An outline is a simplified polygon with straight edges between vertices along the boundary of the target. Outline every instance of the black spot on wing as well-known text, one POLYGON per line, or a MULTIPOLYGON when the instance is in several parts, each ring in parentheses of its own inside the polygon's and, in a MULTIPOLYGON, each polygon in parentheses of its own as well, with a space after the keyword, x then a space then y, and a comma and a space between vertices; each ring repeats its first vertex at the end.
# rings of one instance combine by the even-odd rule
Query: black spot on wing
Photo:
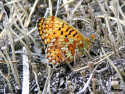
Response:
POLYGON ((57 29, 60 30, 61 30, 61 28, 57 29))
POLYGON ((75 30, 72 30, 68 32, 70 33, 67 35, 69 35, 75 30))
POLYGON ((66 28, 66 33, 70 28, 69 26, 67 30, 66 28))
POLYGON ((64 24, 63 22, 62 28, 64 28, 64 24))
POLYGON ((73 37, 75 37, 77 35, 77 31, 74 35, 73 33, 73 37))
POLYGON ((63 35, 63 31, 61 31, 61 35, 63 35))

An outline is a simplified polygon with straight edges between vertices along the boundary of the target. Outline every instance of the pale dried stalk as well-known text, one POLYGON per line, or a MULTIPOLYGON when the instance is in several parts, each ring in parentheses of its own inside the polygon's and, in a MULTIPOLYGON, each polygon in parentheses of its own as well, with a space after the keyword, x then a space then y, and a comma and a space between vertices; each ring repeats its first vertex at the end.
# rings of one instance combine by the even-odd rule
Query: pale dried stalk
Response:
POLYGON ((3 48, 3 50, 8 60, 8 62, 11 68, 13 76, 14 76, 16 82, 19 87, 20 88, 21 88, 20 81, 19 83, 19 78, 17 76, 15 71, 11 60, 6 50, 6 48, 3 48))
MULTIPOLYGON (((117 21, 118 29, 117 33, 118 31, 117 35, 118 33, 118 38, 117 36, 118 39, 116 40, 120 41, 121 44, 124 44, 124 39, 125 39, 123 30, 122 29, 121 22, 120 24, 119 17, 120 19, 119 14, 119 10, 121 10, 121 8, 119 6, 119 2, 117 0, 113 0, 112 2, 113 4, 112 5, 113 9, 112 7, 113 12, 112 10, 113 14, 114 12, 115 18, 117 18, 116 22, 117 21), (123 40, 123 41, 122 42, 122 40, 123 40)), ((120 14, 123 15, 123 14, 124 13, 120 14)), ((124 15, 123 18, 124 20, 124 15)))
POLYGON ((22 5, 18 2, 17 3, 17 8, 18 6, 20 10, 21 9, 25 15, 27 17, 28 17, 28 13, 27 13, 22 5))
MULTIPOLYGON (((10 39, 10 43, 11 43, 12 54, 13 54, 13 61, 16 61, 16 57, 15 57, 14 43, 13 43, 12 35, 11 35, 11 26, 12 26, 12 22, 11 22, 13 18, 12 19, 11 18, 9 20, 8 17, 6 15, 5 22, 4 22, 4 29, 6 31, 6 33, 10 39)), ((16 64, 14 64, 14 68, 10 58, 6 50, 6 48, 2 50, 4 50, 4 53, 6 54, 7 58, 12 70, 12 74, 13 74, 17 84, 18 84, 19 88, 21 88, 21 85, 20 85, 19 78, 18 78, 19 76, 18 76, 18 71, 17 70, 16 64)), ((12 12, 12 11, 11 11, 12 12)), ((6 12, 5 13, 6 13, 6 12)), ((15 13, 14 13, 15 14, 15 13)), ((15 15, 14 16, 15 16, 15 15)))
POLYGON ((59 9, 59 0, 57 2, 57 7, 55 17, 57 16, 59 9))
POLYGON ((119 51, 117 46, 115 42, 115 39, 110 28, 109 22, 108 15, 105 15, 105 19, 107 28, 109 33, 109 35, 108 33, 110 41, 112 48, 112 49, 118 57, 119 58, 120 58, 119 51))
POLYGON ((43 93, 40 91, 40 87, 38 83, 37 75, 35 71, 33 69, 33 71, 35 78, 36 83, 38 88, 38 94, 39 94, 43 93))
POLYGON ((51 17, 53 15, 52 10, 52 4, 51 0, 48 0, 49 4, 50 14, 51 17))
POLYGON ((93 70, 91 74, 90 75, 89 79, 88 80, 84 86, 84 88, 75 94, 82 94, 83 93, 84 94, 87 88, 88 88, 93 76, 96 69, 97 69, 98 65, 93 69, 93 70))
MULTIPOLYGON (((29 81, 30 83, 29 79, 29 75, 30 77, 29 72, 29 65, 28 56, 26 55, 24 55, 22 56, 23 60, 23 76, 22 89, 22 94, 29 94, 29 86, 30 84, 29 81)), ((24 48, 23 46, 23 51, 26 52, 25 46, 24 48)))
MULTIPOLYGON (((7 59, 0 50, 0 56, 3 58, 7 65, 8 71, 8 77, 11 77, 10 76, 10 68, 9 63, 7 59)), ((9 79, 10 78, 8 78, 8 79, 9 79)))
POLYGON ((87 16, 85 12, 84 6, 81 6, 81 11, 83 15, 85 20, 88 20, 87 16))
POLYGON ((91 16, 91 26, 93 29, 94 25, 94 15, 93 11, 94 11, 90 5, 91 4, 88 4, 90 16, 91 16))
MULTIPOLYGON (((67 17, 69 17, 69 5, 68 4, 66 5, 64 5, 65 10, 67 14, 67 17)), ((69 0, 63 0, 63 3, 66 4, 68 1, 69 0)))
POLYGON ((70 17, 71 19, 74 13, 81 4, 83 1, 84 0, 80 0, 76 5, 73 11, 72 10, 72 15, 71 13, 70 17))
MULTIPOLYGON (((113 20, 117 21, 117 18, 109 16, 107 17, 111 20, 113 20)), ((125 21, 124 21, 120 19, 119 18, 120 23, 124 25, 125 25, 125 21)), ((106 17, 103 15, 99 15, 95 17, 104 18, 106 17)))
MULTIPOLYGON (((122 76, 117 68, 113 63, 111 59, 110 60, 109 56, 106 56, 106 58, 111 66, 112 66, 118 75, 118 76, 120 79, 123 85, 124 91, 125 89, 125 84, 122 76)), ((102 47, 102 52, 103 52, 105 56, 106 54, 103 48, 102 47)))
POLYGON ((76 0, 71 0, 66 2, 59 8, 61 8, 66 5, 75 1, 76 0))
MULTIPOLYGON (((102 62, 102 61, 106 59, 106 56, 110 57, 110 56, 114 54, 114 52, 112 50, 110 53, 100 56, 102 57, 97 58, 94 60, 92 61, 96 63, 93 64, 95 65, 102 62)), ((75 72, 84 70, 88 68, 89 68, 88 64, 87 66, 85 66, 76 70, 74 70, 75 72)), ((125 46, 123 46, 119 48, 119 50, 124 49, 125 49, 125 46)))
POLYGON ((8 2, 4 5, 7 5, 15 3, 20 1, 22 0, 14 0, 9 2, 8 2))
POLYGON ((119 7, 119 2, 120 1, 116 0, 115 1, 118 7, 120 13, 123 18, 124 22, 125 20, 125 16, 120 6, 119 7))
MULTIPOLYGON (((24 29, 24 26, 23 26, 20 16, 19 17, 20 13, 18 13, 18 9, 16 8, 16 5, 14 3, 12 7, 15 8, 15 10, 11 9, 10 7, 9 8, 10 8, 10 12, 11 12, 10 18, 8 19, 7 13, 5 12, 6 13, 5 22, 4 22, 5 31, 9 29, 10 32, 11 32, 11 34, 14 34, 20 41, 25 47, 29 53, 29 56, 32 57, 30 56, 31 54, 27 46, 20 38, 12 29, 12 25, 15 24, 16 22, 14 22, 18 18, 18 21, 20 22, 20 24, 22 27, 24 31, 28 31, 28 30, 24 29), (14 13, 15 14, 14 16, 12 15, 14 13), (15 13, 18 13, 18 15, 15 14, 15 13), (17 17, 17 18, 14 17, 17 17), (10 24, 8 25, 8 24, 10 24), (9 22, 9 23, 8 22, 9 22)), ((26 40, 29 38, 26 38, 26 40)), ((18 29, 18 28, 17 28, 18 29)), ((19 31, 20 31, 20 30, 19 31)), ((30 60, 31 60, 31 59, 30 60)))
POLYGON ((51 66, 48 65, 47 67, 48 67, 48 76, 45 83, 44 88, 42 94, 47 94, 47 90, 49 92, 49 94, 52 94, 50 93, 51 91, 50 91, 50 79, 52 74, 52 72, 51 72, 51 66), (48 90, 49 90, 49 91, 48 90))
MULTIPOLYGON (((12 51, 13 61, 16 61, 15 50, 14 43, 12 38, 13 38, 11 34, 9 33, 11 32, 8 32, 8 36, 10 40, 11 46, 12 51)), ((15 74, 17 78, 17 79, 19 83, 19 76, 17 68, 17 64, 15 62, 14 66, 14 70, 16 74, 15 74)), ((19 84, 19 88, 21 88, 20 82, 19 84)))
POLYGON ((23 42, 21 38, 12 30, 12 33, 17 37, 27 50, 29 57, 30 61, 31 59, 32 55, 31 57, 31 52, 27 45, 23 42))
POLYGON ((107 12, 110 16, 110 10, 108 5, 108 1, 110 0, 105 0, 105 4, 107 11, 107 12))
MULTIPOLYGON (((100 82, 101 87, 103 90, 105 94, 111 94, 109 92, 104 85, 103 80, 101 77, 101 74, 98 74, 99 84, 100 82)), ((102 71, 98 72, 101 73, 101 72, 102 71)))
POLYGON ((98 3, 101 10, 105 15, 106 12, 104 6, 105 5, 100 3, 102 2, 99 0, 97 0, 98 3))
POLYGON ((31 20, 32 15, 34 12, 38 2, 39 2, 39 0, 35 0, 35 2, 30 13, 28 18, 25 22, 24 26, 28 27, 31 20))
MULTIPOLYGON (((14 94, 10 81, 6 78, 2 72, 0 71, 1 76, 7 81, 9 88, 9 89, 11 93, 12 94, 14 94)), ((4 80, 4 82, 5 82, 5 81, 4 80)))

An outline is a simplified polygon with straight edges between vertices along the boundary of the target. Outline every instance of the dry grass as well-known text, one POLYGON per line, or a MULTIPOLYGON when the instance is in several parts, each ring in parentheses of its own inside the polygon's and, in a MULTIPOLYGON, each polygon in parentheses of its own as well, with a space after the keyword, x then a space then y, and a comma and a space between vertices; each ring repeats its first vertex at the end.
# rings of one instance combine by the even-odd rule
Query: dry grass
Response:
POLYGON ((53 94, 58 93, 63 94, 61 93, 68 94, 83 94, 83 92, 86 94, 112 94, 110 93, 117 94, 124 94, 125 90, 125 4, 124 0, 63 0, 41 0, 43 1, 37 0, 34 1, 30 0, 5 0, 0 2, 0 93, 9 93, 16 94, 21 92, 23 94, 22 89, 26 88, 30 94, 37 93, 41 93, 46 94, 47 92, 53 94), (68 71, 64 66, 57 67, 53 69, 48 65, 46 63, 45 58, 43 52, 40 48, 44 48, 40 40, 40 37, 37 30, 36 23, 41 16, 44 17, 51 16, 49 15, 54 15, 66 21, 80 30, 85 36, 89 36, 95 33, 95 39, 91 46, 90 51, 93 53, 86 52, 85 56, 81 58, 79 63, 76 62, 73 67, 71 66, 72 71, 68 71), (21 82, 25 81, 24 77, 25 71, 28 72, 30 69, 29 74, 27 79, 30 78, 28 81, 31 83, 24 87, 21 82), (24 54, 28 60, 27 62, 23 58, 24 54), (24 66, 28 70, 22 70, 24 66), (23 49, 27 49, 24 51, 23 49))

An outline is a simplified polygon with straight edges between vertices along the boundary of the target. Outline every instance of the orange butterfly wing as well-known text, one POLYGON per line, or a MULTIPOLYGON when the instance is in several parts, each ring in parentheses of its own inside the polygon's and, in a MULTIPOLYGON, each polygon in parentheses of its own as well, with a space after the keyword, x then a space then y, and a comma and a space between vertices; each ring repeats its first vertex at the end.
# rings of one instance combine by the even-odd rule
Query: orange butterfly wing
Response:
POLYGON ((82 33, 80 32, 75 28, 70 25, 64 21, 58 18, 53 16, 50 16, 46 18, 47 19, 42 18, 38 20, 38 25, 37 23, 38 30, 43 42, 44 42, 45 45, 51 42, 51 40, 55 37, 64 37, 77 39, 82 40, 84 40, 84 37, 82 33))
POLYGON ((50 16, 45 19, 43 18, 39 19, 38 24, 37 23, 38 30, 43 42, 46 46, 46 59, 50 62, 54 64, 60 63, 66 61, 66 58, 68 62, 74 61, 73 60, 73 58, 76 51, 78 51, 82 53, 83 55, 84 51, 84 47, 85 49, 89 49, 91 43, 88 37, 84 37, 82 33, 75 28, 64 21, 58 18, 53 16, 50 16))
POLYGON ((52 62, 54 64, 58 64, 65 61, 65 62, 68 61, 66 62, 71 62, 73 60, 75 52, 78 51, 82 50, 80 51, 82 51, 81 54, 84 54, 82 53, 84 49, 83 50, 83 46, 85 46, 82 42, 81 40, 74 39, 70 38, 58 37, 55 38, 53 38, 53 40, 47 45, 46 54, 46 58, 50 61, 48 62, 52 62))

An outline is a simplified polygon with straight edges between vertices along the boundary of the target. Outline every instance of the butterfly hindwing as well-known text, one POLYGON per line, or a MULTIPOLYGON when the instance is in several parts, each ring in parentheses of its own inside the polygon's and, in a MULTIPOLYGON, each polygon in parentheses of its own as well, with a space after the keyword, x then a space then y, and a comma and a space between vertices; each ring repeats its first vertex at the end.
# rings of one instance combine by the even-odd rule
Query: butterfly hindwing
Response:
POLYGON ((56 37, 57 38, 53 38, 53 40, 47 45, 46 52, 46 57, 49 61, 50 62, 54 64, 68 61, 69 62, 73 61, 74 55, 76 51, 80 51, 84 52, 84 48, 83 50, 84 45, 82 41, 77 39, 70 38, 56 37))

